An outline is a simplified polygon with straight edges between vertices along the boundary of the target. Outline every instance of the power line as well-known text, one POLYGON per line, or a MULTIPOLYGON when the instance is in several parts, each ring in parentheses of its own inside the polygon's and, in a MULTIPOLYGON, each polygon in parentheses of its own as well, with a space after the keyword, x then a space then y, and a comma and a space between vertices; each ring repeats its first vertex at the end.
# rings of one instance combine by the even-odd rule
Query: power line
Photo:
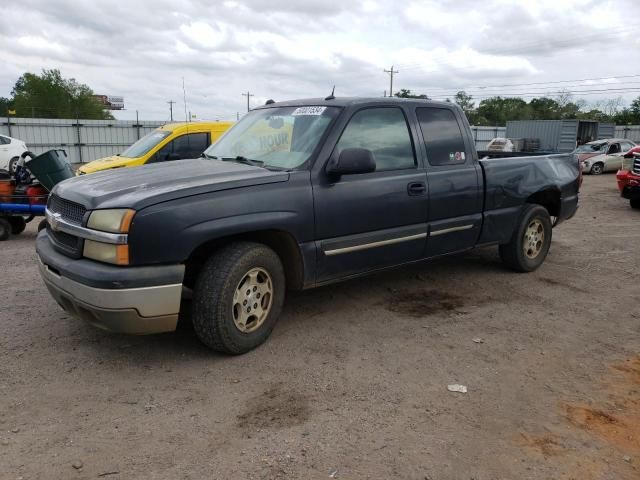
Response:
POLYGON ((386 73, 390 74, 390 81, 389 96, 392 97, 393 95, 393 78, 394 74, 396 74, 400 72, 396 70, 394 72, 394 66, 392 65, 389 71, 385 69, 383 71, 386 73))

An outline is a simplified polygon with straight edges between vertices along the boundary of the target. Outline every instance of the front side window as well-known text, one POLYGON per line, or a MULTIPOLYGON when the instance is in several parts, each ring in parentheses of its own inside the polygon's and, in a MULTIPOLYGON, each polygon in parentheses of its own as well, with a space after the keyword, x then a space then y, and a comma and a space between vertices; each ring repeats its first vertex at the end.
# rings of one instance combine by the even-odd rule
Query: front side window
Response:
POLYGON ((465 147, 462 132, 453 111, 445 108, 429 107, 427 108, 417 108, 417 114, 418 120, 424 139, 429 164, 435 166, 461 164, 466 162, 465 147))
POLYGON ((190 134, 186 134, 176 138, 163 147, 157 154, 157 160, 161 161, 182 159, 197 158, 204 152, 209 145, 209 137, 208 133, 192 133, 190 134))
POLYGON ((141 138, 136 142, 120 154, 121 157, 128 158, 137 158, 143 156, 155 147, 170 135, 172 132, 161 130, 155 130, 141 138))
POLYGON ((11 142, 10 138, 2 136, 0 136, 0 144, 10 144, 11 142))
POLYGON ((336 107, 318 106, 302 106, 300 107, 285 107, 263 108, 251 111, 204 152, 206 157, 225 160, 249 160, 260 162, 265 168, 284 169, 293 169, 301 167, 309 160, 331 122, 338 114, 340 109, 336 107))
POLYGON ((350 120, 336 146, 337 155, 345 148, 363 148, 372 151, 376 162, 376 171, 415 168, 415 157, 412 143, 406 120, 401 109, 393 107, 385 107, 383 108, 367 108, 356 113, 350 120))
POLYGON ((620 144, 616 143, 614 144, 613 144, 609 147, 608 154, 613 154, 618 153, 622 150, 620 148, 620 144))

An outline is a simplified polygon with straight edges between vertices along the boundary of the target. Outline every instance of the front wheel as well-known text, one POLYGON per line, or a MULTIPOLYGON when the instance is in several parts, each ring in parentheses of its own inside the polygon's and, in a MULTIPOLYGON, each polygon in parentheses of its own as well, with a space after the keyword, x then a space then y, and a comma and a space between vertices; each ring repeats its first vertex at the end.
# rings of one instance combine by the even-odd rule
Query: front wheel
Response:
POLYGON ((540 205, 530 204, 525 207, 509 243, 500 245, 499 252, 503 263, 512 269, 519 272, 530 272, 536 270, 543 262, 546 257, 551 244, 552 232, 552 225, 548 211, 540 205))
POLYGON ((604 169, 604 165, 601 163, 596 163, 591 167, 590 172, 591 174, 595 175, 599 175, 603 173, 604 169))
POLYGON ((206 262, 197 278, 193 295, 193 324, 196 334, 204 344, 216 351, 231 354, 242 354, 262 344, 270 335, 280 314, 284 300, 286 283, 284 271, 281 260, 275 252, 265 245, 251 242, 237 242, 224 247, 217 252, 206 262))
POLYGON ((640 209, 640 198, 635 198, 637 199, 632 199, 630 200, 630 204, 631 208, 636 209, 640 209))

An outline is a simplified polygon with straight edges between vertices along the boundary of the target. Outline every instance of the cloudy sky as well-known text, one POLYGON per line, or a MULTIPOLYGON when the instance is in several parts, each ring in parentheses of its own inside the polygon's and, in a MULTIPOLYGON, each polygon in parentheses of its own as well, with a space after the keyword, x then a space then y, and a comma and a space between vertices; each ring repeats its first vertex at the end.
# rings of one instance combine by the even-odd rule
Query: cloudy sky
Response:
POLYGON ((336 95, 381 96, 389 89, 389 75, 383 71, 392 65, 399 71, 394 80, 394 90, 406 88, 441 100, 464 88, 478 100, 496 94, 525 94, 529 98, 565 89, 590 102, 621 95, 625 104, 640 94, 640 0, 530 0, 526 1, 492 0, 359 1, 345 0, 153 0, 108 1, 22 0, 5 4, 0 25, 0 96, 8 96, 16 79, 25 71, 38 72, 44 68, 59 68, 64 75, 87 84, 97 93, 124 96, 127 111, 115 114, 119 118, 134 118, 137 109, 142 119, 168 119, 168 100, 175 100, 175 118, 184 118, 182 77, 186 86, 187 108, 201 119, 229 119, 246 110, 246 99, 241 92, 251 91, 251 105, 259 105, 269 98, 277 100, 327 95, 335 83, 336 95))

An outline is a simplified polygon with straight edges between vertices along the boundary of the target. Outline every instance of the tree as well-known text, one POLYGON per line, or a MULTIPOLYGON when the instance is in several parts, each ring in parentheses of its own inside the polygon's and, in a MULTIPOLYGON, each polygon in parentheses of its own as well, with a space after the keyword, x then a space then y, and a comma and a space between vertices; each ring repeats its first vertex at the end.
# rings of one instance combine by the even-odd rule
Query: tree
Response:
POLYGON ((397 92, 393 95, 396 97, 403 98, 427 99, 429 99, 429 97, 425 94, 414 94, 408 89, 399 89, 401 90, 397 92))
POLYGON ((93 92, 87 85, 79 83, 74 79, 64 79, 58 69, 43 70, 41 75, 30 73, 23 74, 16 82, 12 91, 13 99, 12 104, 16 112, 16 117, 57 118, 72 118, 113 119, 112 115, 106 111, 94 96, 93 92))
POLYGON ((504 98, 499 96, 483 100, 480 103, 477 112, 479 125, 505 125, 507 121, 514 120, 529 119, 529 108, 527 102, 520 98, 504 98))
POLYGON ((529 102, 530 118, 535 120, 542 119, 560 119, 561 115, 561 108, 558 102, 552 98, 542 97, 533 99, 529 102))
POLYGON ((469 121, 472 124, 476 123, 476 119, 475 104, 473 101, 473 96, 469 95, 464 91, 458 91, 454 97, 453 101, 463 110, 469 121))

